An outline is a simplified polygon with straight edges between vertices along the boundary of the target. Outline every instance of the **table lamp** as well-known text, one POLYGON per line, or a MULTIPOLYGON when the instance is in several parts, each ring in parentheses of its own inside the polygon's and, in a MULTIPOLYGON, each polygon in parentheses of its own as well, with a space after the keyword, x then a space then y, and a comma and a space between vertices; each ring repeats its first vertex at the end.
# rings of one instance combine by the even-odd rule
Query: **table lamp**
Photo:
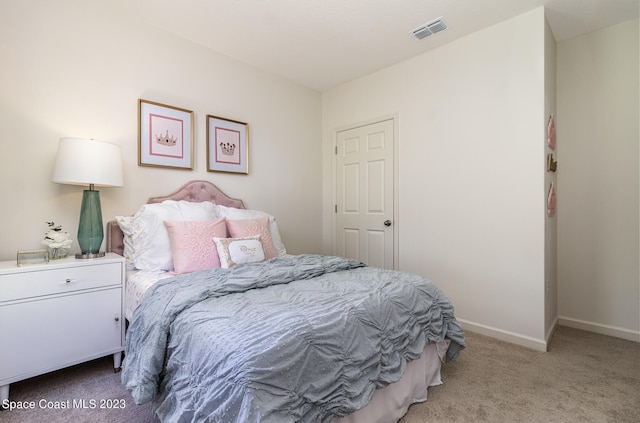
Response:
POLYGON ((121 187, 123 183, 122 160, 121 149, 119 145, 90 139, 72 138, 60 138, 52 180, 55 183, 77 185, 88 185, 89 189, 83 192, 77 238, 81 251, 75 258, 94 258, 104 256, 104 252, 99 252, 104 236, 99 191, 95 190, 95 186, 112 187, 121 187))

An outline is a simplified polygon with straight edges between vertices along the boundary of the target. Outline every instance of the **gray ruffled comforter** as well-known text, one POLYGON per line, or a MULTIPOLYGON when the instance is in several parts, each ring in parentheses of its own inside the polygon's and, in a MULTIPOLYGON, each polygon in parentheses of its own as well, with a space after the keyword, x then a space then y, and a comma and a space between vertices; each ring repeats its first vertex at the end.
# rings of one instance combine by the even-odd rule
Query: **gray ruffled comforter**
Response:
POLYGON ((455 318, 452 304, 434 284, 416 275, 367 267, 359 262, 338 257, 302 255, 237 266, 233 268, 196 272, 160 281, 150 289, 135 313, 128 329, 122 379, 137 404, 154 400, 158 417, 167 422, 325 422, 336 416, 343 416, 365 406, 375 390, 399 379, 408 361, 418 358, 427 344, 451 339, 446 359, 454 360, 465 344, 462 330, 455 318))

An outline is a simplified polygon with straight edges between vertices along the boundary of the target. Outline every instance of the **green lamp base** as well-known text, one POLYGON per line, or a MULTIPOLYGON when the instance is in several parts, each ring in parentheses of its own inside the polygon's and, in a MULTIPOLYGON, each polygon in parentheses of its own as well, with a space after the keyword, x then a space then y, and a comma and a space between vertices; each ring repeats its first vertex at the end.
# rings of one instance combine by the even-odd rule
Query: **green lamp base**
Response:
POLYGON ((101 257, 105 254, 99 252, 104 237, 101 211, 100 194, 98 190, 84 190, 83 194, 78 231, 78 240, 81 252, 75 257, 84 259, 101 257))

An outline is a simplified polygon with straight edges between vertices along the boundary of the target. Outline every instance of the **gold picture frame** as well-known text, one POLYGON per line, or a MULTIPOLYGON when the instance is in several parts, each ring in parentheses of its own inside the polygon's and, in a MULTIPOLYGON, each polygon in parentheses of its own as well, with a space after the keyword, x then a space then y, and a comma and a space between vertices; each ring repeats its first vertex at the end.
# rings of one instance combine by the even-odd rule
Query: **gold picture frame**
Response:
POLYGON ((193 111, 147 100, 138 99, 138 133, 139 137, 138 160, 138 166, 147 166, 193 170, 194 166, 194 116, 193 111))
POLYGON ((38 264, 49 263, 49 255, 48 250, 44 249, 38 249, 36 250, 18 250, 16 255, 17 259, 17 266, 20 267, 27 265, 34 264, 38 264))
POLYGON ((229 119, 211 115, 207 115, 206 133, 207 143, 207 171, 214 172, 223 172, 245 174, 249 173, 248 161, 249 157, 248 124, 246 123, 229 119))

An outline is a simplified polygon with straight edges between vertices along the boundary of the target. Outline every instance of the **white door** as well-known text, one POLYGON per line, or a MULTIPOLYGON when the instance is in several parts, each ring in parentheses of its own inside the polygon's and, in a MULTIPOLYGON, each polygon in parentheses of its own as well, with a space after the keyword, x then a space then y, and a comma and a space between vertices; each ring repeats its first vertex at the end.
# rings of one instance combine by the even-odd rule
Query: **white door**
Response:
POLYGON ((335 208, 336 218, 336 255, 360 260, 370 266, 390 269, 394 268, 394 180, 394 118, 341 131, 336 133, 336 204, 335 208))

